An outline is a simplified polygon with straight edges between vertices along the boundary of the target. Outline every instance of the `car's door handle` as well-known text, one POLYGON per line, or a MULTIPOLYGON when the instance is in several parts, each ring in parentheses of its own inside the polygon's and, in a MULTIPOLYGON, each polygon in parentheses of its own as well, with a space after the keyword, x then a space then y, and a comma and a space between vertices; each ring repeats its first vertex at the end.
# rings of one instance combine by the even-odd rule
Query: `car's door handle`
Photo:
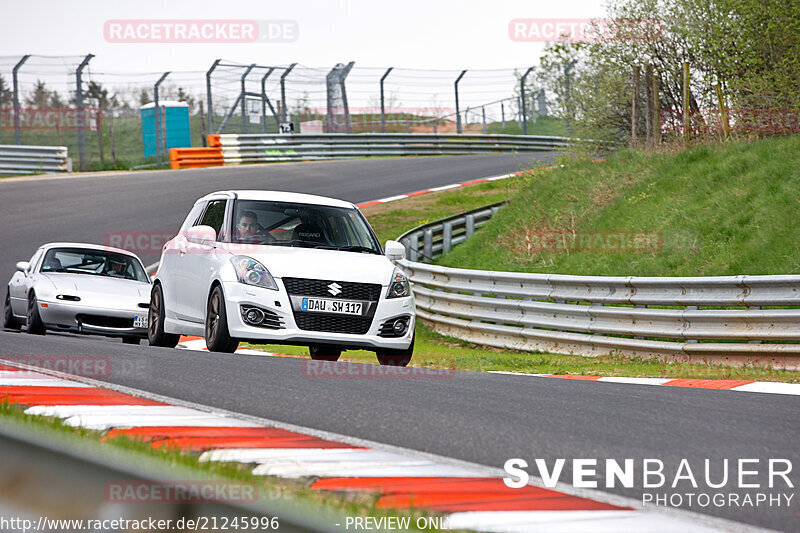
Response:
POLYGON ((180 247, 179 252, 181 255, 182 256, 186 254, 187 250, 186 248, 181 248, 180 247))

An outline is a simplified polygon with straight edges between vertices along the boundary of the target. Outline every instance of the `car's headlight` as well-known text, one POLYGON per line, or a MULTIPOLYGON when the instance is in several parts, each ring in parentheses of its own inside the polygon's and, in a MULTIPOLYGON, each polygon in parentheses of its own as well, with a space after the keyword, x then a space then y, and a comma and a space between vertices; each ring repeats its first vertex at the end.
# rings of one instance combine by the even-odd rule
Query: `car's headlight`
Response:
POLYGON ((234 256, 230 260, 235 269, 239 282, 246 284, 274 290, 278 290, 278 286, 268 270, 259 262, 247 256, 234 256))
POLYGON ((409 283, 405 275, 397 268, 394 269, 390 283, 387 298, 397 298, 410 296, 411 293, 409 283))

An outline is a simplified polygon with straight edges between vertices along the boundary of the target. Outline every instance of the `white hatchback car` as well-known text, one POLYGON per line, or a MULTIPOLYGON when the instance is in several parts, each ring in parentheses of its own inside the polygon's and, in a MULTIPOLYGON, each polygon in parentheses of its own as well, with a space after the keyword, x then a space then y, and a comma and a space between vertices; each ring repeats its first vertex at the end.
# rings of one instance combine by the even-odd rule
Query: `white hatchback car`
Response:
POLYGON ((371 227, 356 206, 348 202, 312 195, 265 191, 227 191, 211 193, 197 201, 176 236, 165 245, 152 290, 149 320, 149 340, 151 345, 175 347, 181 334, 203 336, 210 351, 233 352, 240 342, 307 345, 313 359, 336 361, 344 349, 374 350, 381 364, 406 366, 414 350, 415 305, 405 274, 390 261, 404 258, 405 250, 399 242, 387 241, 385 255, 371 227))

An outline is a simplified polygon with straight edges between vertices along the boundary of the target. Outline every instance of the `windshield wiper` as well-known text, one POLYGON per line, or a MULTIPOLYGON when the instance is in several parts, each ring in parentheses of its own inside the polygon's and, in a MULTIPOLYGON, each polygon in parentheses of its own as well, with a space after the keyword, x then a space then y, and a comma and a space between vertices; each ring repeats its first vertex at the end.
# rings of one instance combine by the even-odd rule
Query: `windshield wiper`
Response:
POLYGON ((354 245, 352 246, 323 246, 320 248, 332 249, 344 251, 361 252, 367 252, 372 254, 376 254, 380 255, 381 253, 372 248, 358 245, 354 245))

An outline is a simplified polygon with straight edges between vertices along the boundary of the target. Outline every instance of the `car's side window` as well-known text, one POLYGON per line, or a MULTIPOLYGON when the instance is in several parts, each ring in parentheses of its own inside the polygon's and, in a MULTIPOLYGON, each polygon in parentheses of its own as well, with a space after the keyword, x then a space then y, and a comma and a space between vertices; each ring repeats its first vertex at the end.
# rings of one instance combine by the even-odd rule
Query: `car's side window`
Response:
POLYGON ((218 241, 221 237, 221 232, 225 216, 226 204, 226 200, 214 200, 209 203, 203 215, 195 225, 206 225, 212 227, 217 234, 218 241))

